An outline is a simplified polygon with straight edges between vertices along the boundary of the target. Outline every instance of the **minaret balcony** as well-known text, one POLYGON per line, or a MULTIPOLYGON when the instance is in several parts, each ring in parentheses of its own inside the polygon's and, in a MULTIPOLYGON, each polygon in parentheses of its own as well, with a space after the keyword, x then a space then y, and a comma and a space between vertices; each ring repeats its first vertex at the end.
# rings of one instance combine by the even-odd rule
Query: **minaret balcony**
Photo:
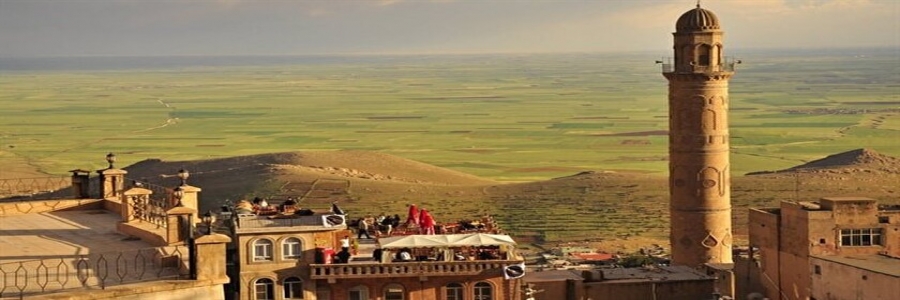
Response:
POLYGON ((677 64, 673 63, 673 59, 670 57, 656 62, 662 66, 662 73, 673 73, 686 74, 695 73, 706 74, 711 73, 734 72, 736 65, 741 63, 741 61, 730 57, 726 57, 723 63, 710 65, 688 64, 677 64))

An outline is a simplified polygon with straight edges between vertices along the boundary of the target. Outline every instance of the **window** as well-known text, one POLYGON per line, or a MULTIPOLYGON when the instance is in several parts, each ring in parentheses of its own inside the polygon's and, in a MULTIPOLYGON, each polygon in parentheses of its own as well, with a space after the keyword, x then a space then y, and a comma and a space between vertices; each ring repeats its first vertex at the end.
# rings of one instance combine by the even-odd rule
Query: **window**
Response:
POLYGON ((474 300, 492 300, 492 287, 490 283, 484 282, 479 282, 474 285, 474 300))
POLYGON ((875 228, 868 229, 841 229, 841 246, 866 246, 881 245, 881 235, 882 237, 881 229, 875 228))
POLYGON ((348 290, 349 298, 349 300, 367 300, 369 299, 368 292, 368 288, 365 286, 359 285, 361 286, 356 286, 348 290))
POLYGON ((294 277, 290 277, 285 279, 283 283, 284 293, 284 299, 303 299, 304 294, 303 293, 302 281, 298 278, 294 277))
POLYGON ((258 280, 254 283, 255 295, 255 300, 274 300, 274 283, 271 279, 263 278, 258 280))
POLYGON ((253 244, 253 261, 272 261, 272 253, 273 241, 266 239, 258 239, 253 244))
POLYGON ((461 284, 457 283, 451 283, 446 286, 446 289, 445 300, 463 300, 463 296, 464 288, 461 284))
POLYGON ((391 284, 384 287, 383 292, 383 296, 384 300, 404 300, 404 288, 397 284, 391 284))
POLYGON ((302 245, 300 239, 291 237, 287 239, 282 242, 282 255, 283 259, 295 259, 300 257, 301 253, 302 245))
POLYGON ((815 274, 819 274, 820 276, 821 272, 821 267, 819 265, 815 265, 814 268, 814 272, 815 274))
POLYGON ((710 65, 711 59, 710 54, 711 46, 707 45, 701 45, 698 50, 699 51, 698 58, 698 62, 700 66, 708 66, 710 65))

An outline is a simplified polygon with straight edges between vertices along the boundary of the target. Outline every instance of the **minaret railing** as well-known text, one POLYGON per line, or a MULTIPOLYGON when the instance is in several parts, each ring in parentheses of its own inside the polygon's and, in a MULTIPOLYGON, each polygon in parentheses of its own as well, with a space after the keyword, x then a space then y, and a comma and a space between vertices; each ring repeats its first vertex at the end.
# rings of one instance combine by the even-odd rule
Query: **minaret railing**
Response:
POLYGON ((722 63, 714 65, 700 65, 692 64, 680 65, 673 63, 673 58, 667 57, 657 61, 661 66, 662 73, 705 73, 728 72, 734 72, 736 65, 741 63, 741 60, 731 57, 725 57, 722 63))

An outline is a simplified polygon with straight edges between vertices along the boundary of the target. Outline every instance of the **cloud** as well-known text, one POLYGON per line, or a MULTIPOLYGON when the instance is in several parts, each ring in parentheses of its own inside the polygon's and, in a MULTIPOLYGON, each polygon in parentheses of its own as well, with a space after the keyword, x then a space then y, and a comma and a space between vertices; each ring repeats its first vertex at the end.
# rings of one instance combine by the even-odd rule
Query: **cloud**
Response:
POLYGON ((377 1, 377 5, 382 6, 387 6, 397 4, 403 1, 401 0, 375 0, 377 1))

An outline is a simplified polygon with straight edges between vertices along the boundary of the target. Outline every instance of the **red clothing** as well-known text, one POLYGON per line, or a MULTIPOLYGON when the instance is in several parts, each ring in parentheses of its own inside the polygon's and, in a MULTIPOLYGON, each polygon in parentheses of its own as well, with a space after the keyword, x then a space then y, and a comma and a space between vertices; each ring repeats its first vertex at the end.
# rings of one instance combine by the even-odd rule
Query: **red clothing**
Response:
POLYGON ((415 204, 411 204, 409 210, 408 217, 405 224, 408 228, 411 225, 418 225, 419 221, 419 212, 415 204))

